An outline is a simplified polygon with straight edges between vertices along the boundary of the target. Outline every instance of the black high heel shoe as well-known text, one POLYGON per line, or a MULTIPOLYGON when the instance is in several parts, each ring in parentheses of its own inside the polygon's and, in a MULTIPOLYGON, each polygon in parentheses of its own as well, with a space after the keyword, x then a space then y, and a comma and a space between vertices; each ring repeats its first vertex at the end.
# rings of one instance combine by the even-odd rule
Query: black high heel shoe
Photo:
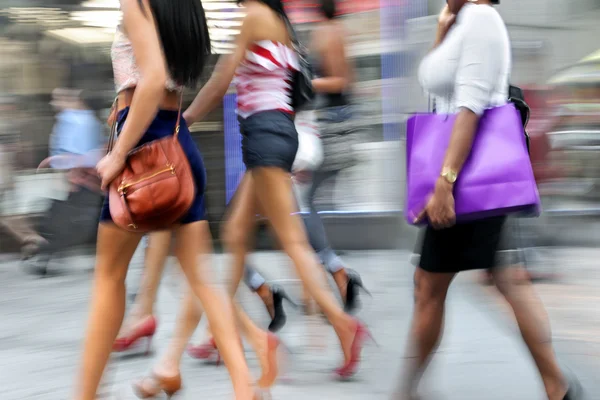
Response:
POLYGON ((271 332, 276 332, 280 330, 285 324, 287 320, 287 316, 283 307, 283 300, 286 300, 295 308, 299 307, 289 296, 281 286, 277 285, 271 285, 270 288, 272 294, 273 306, 274 314, 271 322, 269 325, 268 330, 271 332))
POLYGON ((354 270, 350 269, 346 269, 346 271, 348 278, 346 294, 346 298, 344 306, 344 311, 349 314, 355 313, 358 309, 360 304, 359 297, 359 293, 361 289, 367 294, 372 297, 371 293, 366 289, 364 285, 361 277, 359 273, 354 270))

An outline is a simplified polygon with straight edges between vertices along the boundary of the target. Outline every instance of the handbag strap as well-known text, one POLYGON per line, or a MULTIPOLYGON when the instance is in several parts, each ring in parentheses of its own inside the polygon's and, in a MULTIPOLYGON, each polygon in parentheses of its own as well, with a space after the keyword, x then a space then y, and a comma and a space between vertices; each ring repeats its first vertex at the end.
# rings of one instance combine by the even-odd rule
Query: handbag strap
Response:
POLYGON ((297 33, 291 21, 285 12, 284 14, 281 14, 291 40, 292 46, 296 53, 305 58, 307 54, 307 50, 298 38, 297 33))
POLYGON ((113 120, 111 126, 108 143, 107 150, 107 154, 111 152, 114 146, 115 141, 118 116, 117 114, 118 112, 118 95, 113 102, 113 106, 112 104, 111 109, 110 115, 114 116, 113 117, 113 120))
MULTIPOLYGON (((118 122, 118 95, 115 99, 111 108, 111 116, 114 112, 114 119, 112 123, 108 143, 107 150, 107 154, 111 152, 114 147, 116 140, 116 134, 118 122)), ((180 129, 181 119, 182 113, 183 95, 184 91, 181 90, 178 108, 178 112, 176 124, 173 135, 177 139, 180 129)))
POLYGON ((180 125, 182 113, 183 95, 184 92, 182 88, 180 95, 178 110, 178 112, 176 124, 174 132, 174 137, 177 138, 180 130, 180 125))
POLYGON ((428 112, 431 113, 437 113, 437 108, 436 99, 434 96, 433 99, 430 93, 428 96, 428 112))

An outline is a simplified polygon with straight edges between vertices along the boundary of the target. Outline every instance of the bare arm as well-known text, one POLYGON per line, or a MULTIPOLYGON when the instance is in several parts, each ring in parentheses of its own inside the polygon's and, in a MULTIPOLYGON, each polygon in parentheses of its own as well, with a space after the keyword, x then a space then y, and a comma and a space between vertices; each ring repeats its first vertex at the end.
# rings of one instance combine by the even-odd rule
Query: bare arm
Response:
POLYGON ((452 170, 458 174, 461 170, 470 153, 478 126, 479 116, 472 111, 466 108, 462 108, 458 114, 454 124, 450 140, 443 164, 445 168, 452 170))
POLYGON ((329 30, 326 32, 321 32, 313 36, 313 43, 317 43, 317 41, 322 40, 324 35, 328 38, 325 44, 320 46, 314 46, 319 48, 319 55, 322 61, 323 72, 328 76, 317 78, 312 81, 314 90, 321 93, 339 93, 344 91, 350 83, 350 73, 349 62, 346 55, 344 38, 339 30, 334 31, 329 30))
POLYGON ((155 116, 164 95, 165 85, 168 76, 166 63, 157 30, 148 0, 142 0, 146 9, 141 10, 137 0, 122 0, 123 24, 133 48, 136 61, 141 73, 141 78, 137 84, 128 116, 112 152, 123 157, 135 147, 155 116))
POLYGON ((253 33, 256 22, 259 17, 253 9, 249 9, 247 14, 243 22, 240 33, 236 39, 236 46, 233 54, 221 56, 217 64, 213 73, 208 81, 200 91, 188 109, 184 112, 183 117, 189 125, 203 118, 217 106, 226 93, 234 77, 236 69, 245 57, 246 51, 248 47, 254 39, 253 33))

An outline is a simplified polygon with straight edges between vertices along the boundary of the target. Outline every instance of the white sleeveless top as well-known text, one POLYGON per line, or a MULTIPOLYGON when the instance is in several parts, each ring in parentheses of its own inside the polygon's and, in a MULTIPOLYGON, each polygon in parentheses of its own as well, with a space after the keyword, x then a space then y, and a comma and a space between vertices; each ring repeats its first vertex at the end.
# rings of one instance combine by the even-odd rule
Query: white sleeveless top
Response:
MULTIPOLYGON (((135 87, 138 83, 141 77, 141 73, 136 61, 132 45, 129 39, 124 33, 121 24, 117 29, 111 49, 111 56, 116 92, 118 93, 126 89, 135 87)), ((165 89, 172 91, 181 90, 182 86, 178 85, 169 77, 165 83, 165 89)))

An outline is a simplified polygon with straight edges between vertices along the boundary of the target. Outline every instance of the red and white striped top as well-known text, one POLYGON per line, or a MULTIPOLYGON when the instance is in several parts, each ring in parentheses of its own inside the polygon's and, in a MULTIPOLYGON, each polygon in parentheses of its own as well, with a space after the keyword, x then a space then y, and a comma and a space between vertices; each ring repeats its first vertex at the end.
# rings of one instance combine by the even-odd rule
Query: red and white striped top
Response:
POLYGON ((294 50, 281 43, 267 40, 254 42, 251 48, 246 51, 246 57, 237 68, 234 82, 237 89, 237 114, 243 118, 247 118, 253 114, 263 111, 278 110, 290 113, 295 113, 291 104, 292 73, 299 69, 298 57, 294 50))

